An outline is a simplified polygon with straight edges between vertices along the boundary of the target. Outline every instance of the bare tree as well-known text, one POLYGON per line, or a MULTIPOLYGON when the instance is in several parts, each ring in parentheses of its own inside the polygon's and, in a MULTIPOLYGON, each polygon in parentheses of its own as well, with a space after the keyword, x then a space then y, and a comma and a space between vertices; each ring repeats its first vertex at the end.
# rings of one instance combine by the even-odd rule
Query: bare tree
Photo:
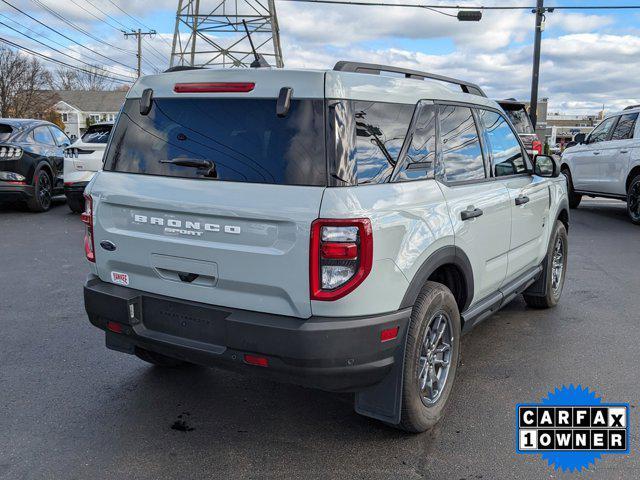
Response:
POLYGON ((51 82, 51 76, 48 70, 35 58, 30 58, 2 45, 0 49, 0 116, 5 117, 9 116, 22 117, 30 117, 35 116, 52 107, 52 93, 43 91, 51 82))
POLYGON ((73 90, 96 91, 112 90, 115 82, 105 77, 103 68, 97 66, 88 67, 83 71, 60 67, 54 72, 51 88, 59 90, 73 90))

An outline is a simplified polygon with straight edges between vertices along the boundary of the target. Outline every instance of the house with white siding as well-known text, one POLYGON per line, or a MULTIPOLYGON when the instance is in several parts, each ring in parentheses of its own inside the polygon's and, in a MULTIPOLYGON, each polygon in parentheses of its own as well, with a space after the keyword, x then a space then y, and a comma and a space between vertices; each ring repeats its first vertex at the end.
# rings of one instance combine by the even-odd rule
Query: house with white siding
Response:
POLYGON ((64 130, 70 138, 79 138, 84 132, 88 126, 94 123, 108 121, 114 121, 125 99, 126 91, 72 91, 55 91, 57 101, 54 106, 54 110, 60 114, 61 119, 65 126, 64 130))

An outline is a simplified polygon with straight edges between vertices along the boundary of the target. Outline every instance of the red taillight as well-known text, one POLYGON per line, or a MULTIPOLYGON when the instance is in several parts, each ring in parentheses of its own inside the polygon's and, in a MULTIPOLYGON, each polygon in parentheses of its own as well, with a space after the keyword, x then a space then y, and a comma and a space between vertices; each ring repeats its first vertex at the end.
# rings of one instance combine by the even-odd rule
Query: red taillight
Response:
POLYGON ((314 221, 311 227, 310 260, 310 295, 312 300, 331 301, 344 297, 351 292, 366 279, 371 270, 373 258, 373 240, 372 229, 370 219, 319 219, 314 221))
POLYGON ((397 326, 392 328, 386 329, 381 332, 380 337, 381 342, 386 342, 394 339, 398 337, 399 327, 397 326))
POLYGON ((244 359, 245 363, 257 366, 266 367, 268 367, 269 362, 267 358, 265 357, 248 354, 244 354, 244 359))
POLYGON ((123 329, 122 325, 116 322, 110 321, 108 321, 106 326, 108 330, 109 330, 115 333, 121 334, 123 330, 123 329))
POLYGON ((95 250, 94 246, 93 223, 93 211, 92 198, 90 195, 84 194, 85 202, 85 211, 81 215, 81 220, 86 226, 86 232, 84 240, 84 247, 87 260, 95 263, 95 250))
POLYGON ((25 185, 28 183, 25 181, 7 181, 6 184, 13 185, 25 185))
POLYGON ((174 85, 174 92, 177 93, 246 93, 252 91, 256 84, 252 82, 207 82, 205 83, 179 83, 174 85))
POLYGON ((538 140, 534 140, 532 143, 532 149, 536 154, 541 155, 543 150, 542 143, 538 140))

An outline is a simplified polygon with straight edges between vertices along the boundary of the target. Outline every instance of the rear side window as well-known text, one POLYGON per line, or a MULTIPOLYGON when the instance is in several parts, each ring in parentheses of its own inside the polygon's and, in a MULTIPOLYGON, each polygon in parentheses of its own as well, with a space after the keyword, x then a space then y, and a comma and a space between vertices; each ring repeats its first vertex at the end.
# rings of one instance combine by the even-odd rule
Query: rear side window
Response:
POLYGON ((436 156, 436 106, 431 104, 421 104, 418 108, 412 129, 407 140, 409 144, 401 168, 394 181, 408 181, 429 178, 433 175, 436 156))
POLYGON ((108 143, 109 136, 112 129, 112 125, 91 125, 84 133, 81 138, 82 142, 87 143, 95 143, 104 144, 108 143))
POLYGON ((634 135, 634 132, 638 116, 638 113, 634 113, 632 114, 625 114, 620 116, 619 120, 615 129, 612 135, 611 140, 617 140, 632 139, 634 135))
POLYGON ((616 120, 616 117, 612 117, 605 120, 596 127, 590 135, 588 141, 589 144, 602 142, 608 139, 611 130, 616 120))
POLYGON ((45 126, 41 126, 43 127, 38 127, 34 129, 33 134, 35 141, 42 144, 51 145, 56 145, 56 144, 49 129, 45 126))
POLYGON ((498 113, 482 109, 479 112, 481 121, 486 135, 488 148, 491 154, 491 168, 495 177, 502 176, 513 175, 527 172, 524 154, 516 136, 504 117, 498 113))
POLYGON ((181 99, 154 99, 152 110, 147 116, 140 115, 139 99, 127 99, 113 133, 113 137, 105 158, 105 170, 130 173, 255 183, 298 185, 327 185, 326 171, 323 100, 293 99, 288 115, 282 119, 276 115, 276 99, 185 98, 181 99))
POLYGON ((440 106, 440 127, 445 179, 449 182, 472 181, 486 178, 484 161, 475 121, 471 109, 467 107, 453 106, 440 106))
POLYGON ((363 184, 382 183, 387 181, 396 164, 406 136, 413 113, 415 105, 396 104, 354 101, 353 106, 353 113, 355 118, 356 140, 357 184, 363 184))
POLYGON ((66 146, 70 145, 70 141, 66 134, 65 135, 62 131, 55 127, 50 127, 50 129, 58 146, 66 146))

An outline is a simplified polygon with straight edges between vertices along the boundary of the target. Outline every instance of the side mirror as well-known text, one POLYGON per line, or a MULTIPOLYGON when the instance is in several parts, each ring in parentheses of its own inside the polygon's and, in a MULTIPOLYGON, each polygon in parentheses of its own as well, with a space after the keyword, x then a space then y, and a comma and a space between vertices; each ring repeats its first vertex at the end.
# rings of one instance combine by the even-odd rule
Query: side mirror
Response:
POLYGON ((543 155, 537 155, 534 161, 534 172, 537 176, 549 178, 554 178, 559 176, 560 172, 558 167, 555 161, 551 156, 543 155))
POLYGON ((574 142, 578 143, 576 144, 581 144, 586 143, 586 135, 583 133, 578 133, 574 138, 574 142))

